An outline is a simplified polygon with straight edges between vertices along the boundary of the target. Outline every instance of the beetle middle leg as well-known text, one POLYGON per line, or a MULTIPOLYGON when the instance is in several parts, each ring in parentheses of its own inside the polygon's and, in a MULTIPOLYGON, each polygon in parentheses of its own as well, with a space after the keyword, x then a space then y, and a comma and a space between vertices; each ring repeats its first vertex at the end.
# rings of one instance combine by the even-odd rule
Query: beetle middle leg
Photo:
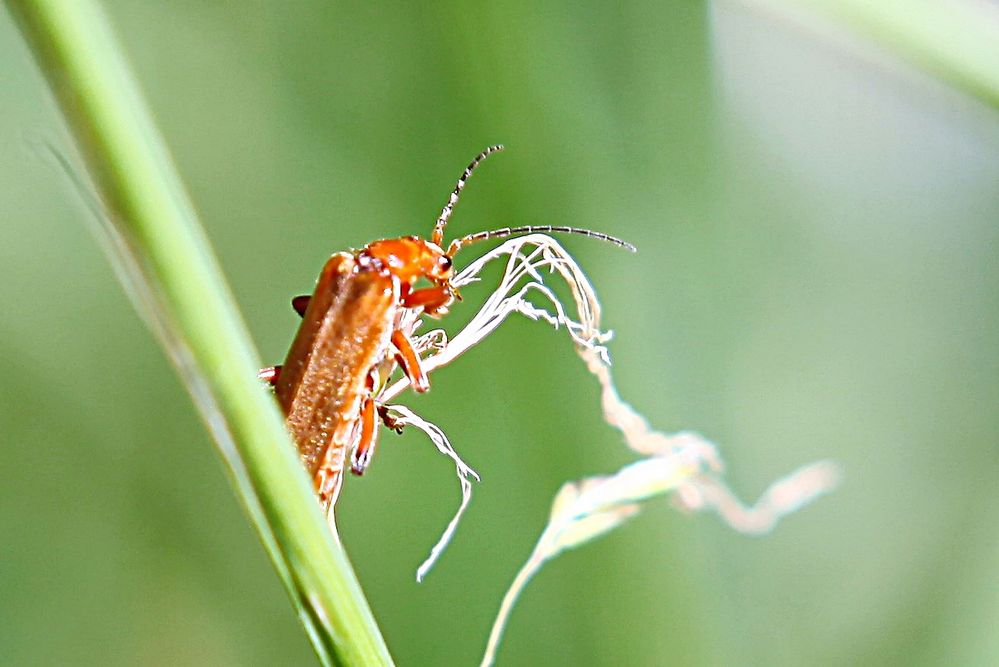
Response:
POLYGON ((402 330, 396 329, 391 336, 391 341, 398 353, 398 359, 403 370, 414 390, 421 393, 427 391, 430 387, 428 377, 422 366, 420 359, 410 339, 402 330))
POLYGON ((315 490, 319 498, 320 504, 323 510, 328 516, 330 525, 336 533, 331 509, 335 504, 343 482, 343 463, 341 454, 338 461, 325 461, 316 472, 313 480, 315 490))

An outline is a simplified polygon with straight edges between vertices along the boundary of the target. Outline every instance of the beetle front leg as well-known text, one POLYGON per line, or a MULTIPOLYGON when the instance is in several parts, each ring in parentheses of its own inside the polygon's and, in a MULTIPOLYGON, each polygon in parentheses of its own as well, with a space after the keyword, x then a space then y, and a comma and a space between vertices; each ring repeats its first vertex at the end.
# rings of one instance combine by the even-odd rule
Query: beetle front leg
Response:
POLYGON ((402 306, 409 308, 422 307, 426 314, 435 317, 445 314, 447 306, 456 298, 460 298, 456 291, 448 287, 435 286, 411 291, 402 297, 402 306))

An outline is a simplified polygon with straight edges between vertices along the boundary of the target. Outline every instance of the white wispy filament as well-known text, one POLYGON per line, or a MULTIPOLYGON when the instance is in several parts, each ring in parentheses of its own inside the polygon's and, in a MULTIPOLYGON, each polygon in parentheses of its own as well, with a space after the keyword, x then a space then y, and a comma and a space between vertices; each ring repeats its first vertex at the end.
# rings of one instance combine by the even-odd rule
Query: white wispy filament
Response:
MULTIPOLYGON (((509 240, 485 254, 463 269, 451 282, 457 289, 477 281, 478 275, 491 262, 506 256, 506 268, 498 286, 486 300, 469 323, 449 341, 443 330, 433 330, 417 338, 415 347, 418 351, 437 350, 422 360, 422 366, 428 373, 449 363, 489 335, 512 313, 520 313, 532 319, 546 321, 557 329, 564 328, 579 348, 587 350, 603 362, 608 359, 604 344, 612 335, 598 330, 599 304, 592 287, 580 268, 566 251, 551 236, 534 234, 509 240), (560 275, 569 286, 577 313, 569 314, 553 292, 544 282, 543 272, 560 275), (534 292, 547 302, 551 310, 541 309, 526 298, 534 292)), ((403 406, 393 405, 390 409, 401 416, 398 425, 413 425, 426 433, 438 449, 454 461, 462 490, 462 503, 426 560, 418 568, 417 579, 421 580, 432 567, 450 540, 470 499, 472 478, 478 479, 477 474, 460 459, 439 427, 419 417, 403 406)), ((404 376, 378 393, 376 400, 385 405, 401 393, 410 383, 404 376)), ((412 331, 421 324, 417 316, 411 316, 399 326, 412 331)))
MULTIPOLYGON (((469 323, 449 341, 442 330, 433 330, 415 339, 418 352, 429 353, 421 360, 427 373, 446 365, 489 335, 513 312, 567 331, 575 344, 576 350, 600 384, 602 411, 607 423, 620 431, 627 446, 643 457, 612 474, 566 483, 555 496, 548 522, 534 549, 505 596, 492 630, 482 664, 492 664, 508 615, 524 587, 545 562, 563 552, 601 536, 641 510, 641 503, 654 495, 672 494, 676 505, 687 511, 712 510, 735 531, 760 535, 772 529, 780 519, 834 488, 839 478, 838 466, 826 461, 805 466, 772 484, 755 505, 747 506, 721 481, 723 465, 716 446, 692 431, 669 434, 657 430, 619 396, 612 379, 605 345, 612 333, 600 330, 600 306, 591 284, 571 256, 552 238, 541 233, 510 239, 471 263, 454 278, 453 285, 459 288, 476 281, 484 266, 505 257, 506 267, 499 284, 469 323), (544 279, 555 274, 570 288, 573 308, 567 310, 544 279)), ((479 477, 458 456, 442 430, 401 405, 389 407, 400 425, 412 425, 426 432, 440 452, 453 460, 463 493, 460 507, 417 574, 421 581, 452 537, 471 496, 471 479, 479 477)), ((404 376, 381 391, 376 399, 384 405, 400 394, 410 383, 404 376)), ((422 323, 417 316, 411 314, 399 325, 411 333, 422 323)))

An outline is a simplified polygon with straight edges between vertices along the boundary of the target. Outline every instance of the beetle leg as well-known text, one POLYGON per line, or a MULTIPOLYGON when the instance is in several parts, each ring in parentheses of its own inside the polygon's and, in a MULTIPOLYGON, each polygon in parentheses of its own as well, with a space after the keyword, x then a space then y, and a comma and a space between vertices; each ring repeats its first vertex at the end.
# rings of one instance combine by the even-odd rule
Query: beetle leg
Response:
POLYGON ((435 286, 414 290, 402 296, 402 306, 409 308, 422 307, 427 314, 432 316, 441 315, 446 312, 446 308, 455 298, 459 298, 457 292, 447 287, 435 286))
POLYGON ((429 389, 429 381, 411 342, 406 334, 397 328, 392 334, 391 341, 398 352, 399 361, 405 374, 416 392, 422 393, 429 389))
POLYGON ((375 406, 379 416, 386 427, 401 435, 403 433, 404 427, 399 424, 399 420, 389 414, 389 409, 385 406, 380 404, 375 406))
POLYGON ((314 486, 323 510, 327 515, 330 524, 335 530, 333 509, 340 491, 343 480, 344 456, 346 445, 338 444, 342 439, 342 435, 334 434, 333 440, 326 449, 321 462, 313 478, 314 486))
POLYGON ((303 295, 292 298, 291 304, 293 308, 299 316, 304 317, 307 308, 311 297, 310 295, 303 295))
POLYGON ((280 373, 282 367, 279 365, 267 367, 260 370, 257 375, 258 379, 264 381, 273 386, 277 383, 280 373))
POLYGON ((314 486, 321 505, 328 518, 328 522, 333 529, 334 534, 336 534, 333 509, 341 488, 343 479, 342 470, 327 466, 319 467, 314 477, 314 486))
POLYGON ((377 423, 375 417, 375 400, 369 397, 362 404, 360 419, 360 433, 357 444, 354 450, 351 462, 351 471, 356 475, 363 475, 370 462, 375 450, 377 439, 377 423))

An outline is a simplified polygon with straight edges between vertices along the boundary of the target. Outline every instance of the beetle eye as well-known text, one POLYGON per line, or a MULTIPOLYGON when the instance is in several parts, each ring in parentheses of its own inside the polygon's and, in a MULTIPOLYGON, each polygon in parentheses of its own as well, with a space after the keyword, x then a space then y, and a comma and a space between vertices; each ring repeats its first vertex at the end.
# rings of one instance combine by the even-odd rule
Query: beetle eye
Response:
POLYGON ((439 267, 443 270, 449 270, 452 266, 452 262, 451 258, 446 255, 439 256, 438 263, 439 267))

